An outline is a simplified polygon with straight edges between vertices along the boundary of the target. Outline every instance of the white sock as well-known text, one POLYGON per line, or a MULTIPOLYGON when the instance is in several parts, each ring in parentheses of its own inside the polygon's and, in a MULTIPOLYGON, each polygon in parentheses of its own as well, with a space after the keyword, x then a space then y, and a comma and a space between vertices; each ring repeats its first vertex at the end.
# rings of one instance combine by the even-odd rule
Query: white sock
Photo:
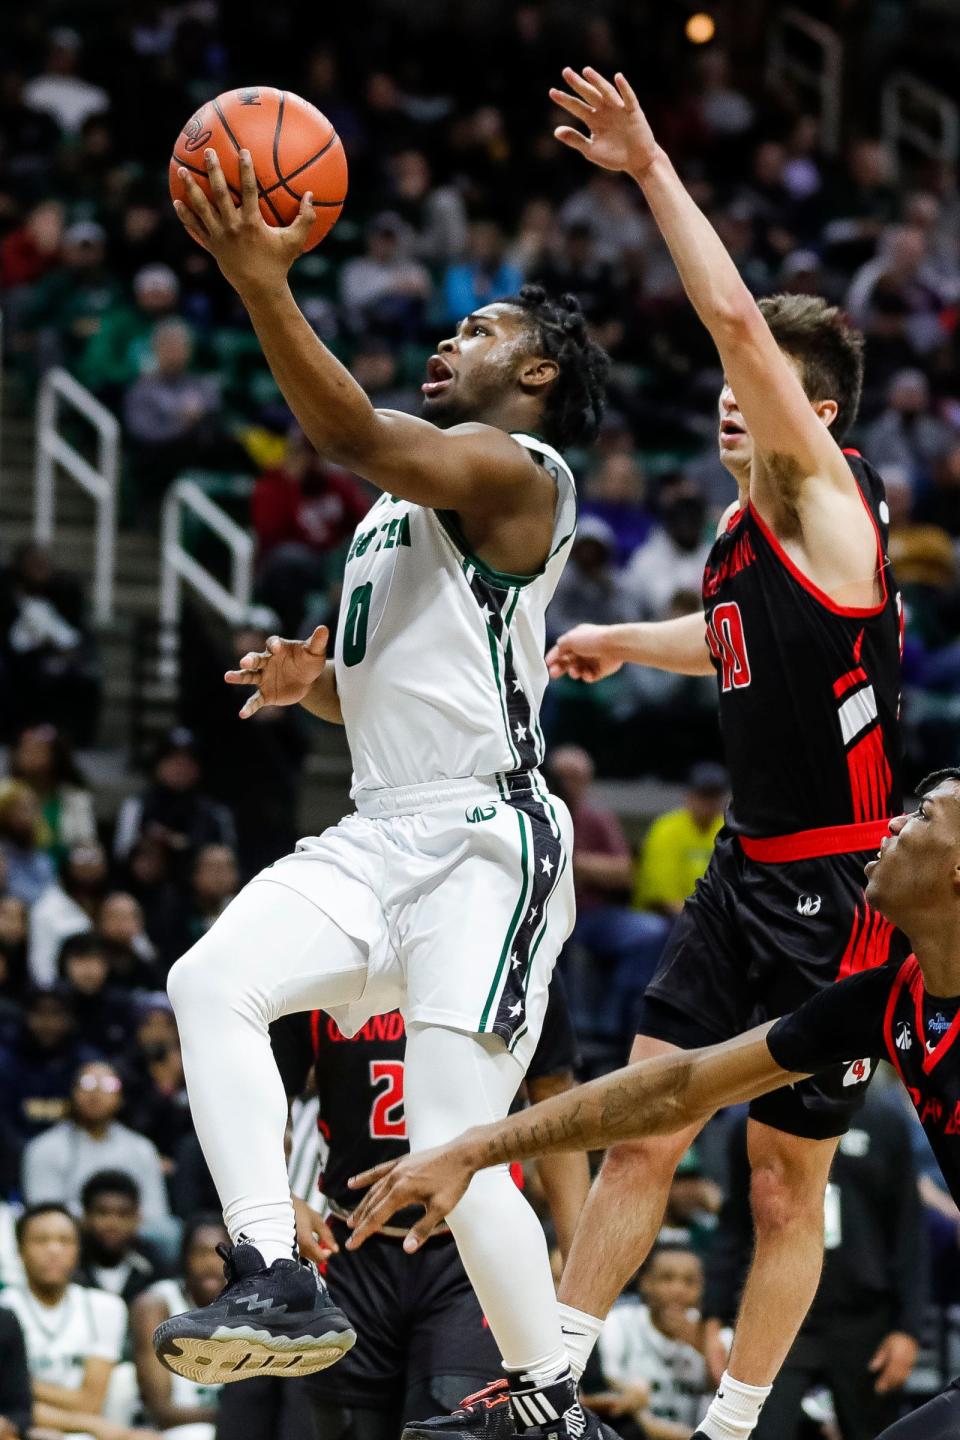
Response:
POLYGON ((569 1356, 571 1369, 575 1379, 579 1382, 603 1327, 604 1320, 568 1305, 560 1303, 558 1307, 564 1343, 569 1356))
POLYGON ((724 1372, 716 1394, 699 1429, 710 1440, 748 1440, 758 1421, 762 1407, 772 1390, 772 1386, 752 1386, 732 1378, 728 1372, 724 1372))

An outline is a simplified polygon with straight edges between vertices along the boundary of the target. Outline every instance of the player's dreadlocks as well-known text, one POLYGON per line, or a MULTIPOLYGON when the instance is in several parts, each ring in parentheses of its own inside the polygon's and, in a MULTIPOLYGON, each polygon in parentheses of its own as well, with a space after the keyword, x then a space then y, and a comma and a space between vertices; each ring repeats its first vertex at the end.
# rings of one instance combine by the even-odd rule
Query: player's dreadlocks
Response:
POLYGON ((544 356, 557 362, 560 371, 547 396, 543 420, 544 438, 561 451, 572 445, 589 444, 597 435, 604 408, 609 359, 605 351, 589 337, 585 318, 576 297, 568 293, 552 299, 540 285, 526 284, 509 302, 524 310, 536 332, 538 345, 544 356))

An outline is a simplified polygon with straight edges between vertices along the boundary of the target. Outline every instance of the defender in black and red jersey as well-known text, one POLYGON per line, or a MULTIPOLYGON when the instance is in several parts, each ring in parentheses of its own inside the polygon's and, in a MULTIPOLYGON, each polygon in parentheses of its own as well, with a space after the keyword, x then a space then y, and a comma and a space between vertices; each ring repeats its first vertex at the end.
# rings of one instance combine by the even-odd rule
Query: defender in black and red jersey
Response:
MULTIPOLYGON (((576 1144, 592 1150, 627 1140, 637 1141, 701 1123, 720 1107, 767 1094, 837 1065, 868 1070, 882 1056, 894 1066, 918 1113, 952 1196, 960 1204, 960 768, 935 773, 921 784, 917 810, 891 820, 878 856, 867 864, 866 897, 875 910, 909 936, 915 954, 857 974, 819 992, 795 1012, 717 1046, 645 1060, 514 1117, 470 1131, 441 1150, 418 1153, 389 1172, 357 1177, 357 1186, 378 1182, 355 1211, 355 1243, 361 1243, 402 1206, 424 1206, 409 1243, 422 1241, 458 1199, 474 1174, 486 1165, 516 1162, 576 1144)), ((883 1432, 877 1440, 954 1440, 960 1432, 960 1378, 941 1395, 883 1432)), ((691 1440, 715 1440, 708 1416, 691 1440)))
MULTIPOLYGON (((505 1380, 488 1387, 489 1376, 500 1374, 500 1356, 448 1229, 444 1227, 414 1260, 403 1253, 402 1239, 418 1211, 398 1216, 381 1237, 355 1255, 344 1248, 350 1232, 345 1222, 357 1198, 346 1182, 357 1171, 408 1153, 404 1100, 405 1026, 399 1011, 373 1018, 349 1039, 326 1013, 316 1011, 287 1016, 271 1025, 271 1042, 289 1096, 301 1094, 309 1072, 320 1103, 320 1129, 327 1146, 320 1184, 328 1209, 328 1242, 337 1245, 326 1264, 326 1285, 359 1334, 356 1346, 333 1368, 294 1383, 309 1394, 314 1440, 395 1440, 405 1425, 415 1435, 417 1422, 470 1398, 475 1412, 512 1435, 505 1380)), ((573 1087, 577 1048, 561 979, 553 977, 543 1029, 525 1082, 532 1102, 573 1087)), ((587 1191, 589 1174, 584 1154, 555 1157, 538 1167, 562 1251, 566 1250, 587 1191)), ((259 1381, 226 1388, 219 1432, 233 1440, 263 1440, 274 1433, 257 1415, 259 1381)), ((292 1386, 285 1380, 273 1400, 285 1404, 292 1386)), ((309 1424, 300 1416, 301 1433, 309 1424)), ((310 1243, 300 1235, 302 1251, 310 1243)))
MULTIPOLYGON (((571 91, 551 93, 591 134, 562 126, 557 136, 603 167, 626 171, 638 182, 672 254, 688 296, 716 343, 726 374, 719 402, 719 450, 740 492, 720 526, 703 581, 704 613, 668 622, 607 627, 581 626, 561 637, 548 659, 553 674, 595 681, 629 661, 689 674, 716 672, 733 804, 707 874, 683 910, 646 996, 634 1059, 714 1043, 798 1005, 842 976, 885 963, 903 942, 863 898, 863 864, 901 805, 898 729, 900 634, 898 600, 886 553, 888 514, 879 477, 860 456, 837 443, 855 418, 862 381, 862 338, 825 302, 812 296, 778 295, 756 305, 717 236, 658 146, 626 80, 565 71, 571 91)), ((749 1142, 757 1248, 745 1290, 729 1366, 705 1423, 710 1440, 747 1437, 815 1293, 822 1263, 824 1189, 834 1150, 862 1096, 866 1072, 839 1068, 814 1080, 754 1101, 749 1142)), ((673 1169, 697 1129, 612 1150, 583 1215, 561 1288, 565 1323, 596 1336, 606 1311, 655 1239, 673 1169)))

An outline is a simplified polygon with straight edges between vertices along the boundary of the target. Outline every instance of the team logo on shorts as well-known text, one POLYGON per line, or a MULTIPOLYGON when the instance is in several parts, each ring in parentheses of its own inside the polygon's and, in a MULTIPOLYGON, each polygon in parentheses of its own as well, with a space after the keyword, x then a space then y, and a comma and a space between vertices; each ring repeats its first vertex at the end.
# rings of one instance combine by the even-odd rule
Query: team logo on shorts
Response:
POLYGON ((872 1061, 868 1058, 856 1060, 848 1064, 842 1083, 844 1088, 865 1083, 869 1080, 872 1072, 872 1061))
POLYGON ((898 1025, 895 1038, 895 1045, 898 1050, 905 1051, 912 1047, 912 1033, 910 1025, 907 1021, 901 1021, 898 1025))
POLYGON ((812 917, 817 915, 821 909, 822 899, 820 895, 812 894, 801 894, 798 899, 796 909, 798 914, 805 917, 812 917))
POLYGON ((494 818, 496 814, 496 807, 493 805, 484 807, 478 806, 465 812, 465 817, 470 824, 475 824, 490 820, 494 818))

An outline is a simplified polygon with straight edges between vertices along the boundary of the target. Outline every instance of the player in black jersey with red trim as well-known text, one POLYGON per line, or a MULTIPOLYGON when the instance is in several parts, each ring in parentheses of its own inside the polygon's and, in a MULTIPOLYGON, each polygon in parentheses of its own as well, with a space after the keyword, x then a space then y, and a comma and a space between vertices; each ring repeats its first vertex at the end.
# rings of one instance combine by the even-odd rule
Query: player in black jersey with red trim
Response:
MULTIPOLYGON (((422 1205, 427 1209, 408 1244, 422 1240, 455 1203, 476 1171, 489 1165, 515 1162, 575 1145, 591 1149, 678 1131, 699 1124, 720 1107, 767 1094, 830 1066, 867 1069, 878 1057, 890 1060, 908 1091, 954 1199, 960 1204, 960 768, 938 772, 921 784, 917 809, 891 820, 878 857, 867 864, 866 897, 875 911, 908 935, 915 953, 822 990, 794 1013, 711 1048, 646 1060, 515 1116, 470 1132, 446 1148, 412 1156, 388 1174, 357 1177, 360 1185, 379 1181, 356 1210, 355 1242, 360 1242, 402 1206, 422 1205)), ((960 1378, 943 1394, 883 1432, 879 1440, 954 1440, 960 1433, 960 1378)), ((709 1440, 709 1418, 691 1440, 709 1440)))
MULTIPOLYGON (((738 499, 724 518, 704 573, 702 614, 660 623, 573 629, 548 656, 551 672, 594 681, 628 661, 691 674, 716 672, 733 801, 711 865, 679 919, 645 998, 634 1059, 718 1041, 796 1006, 840 977, 885 962, 903 941, 863 899, 863 863, 901 804, 898 733, 900 626, 897 597, 886 554, 887 511, 880 479, 859 455, 838 443, 856 415, 862 380, 862 338, 826 302, 810 296, 776 296, 757 305, 715 233, 657 144, 627 81, 566 70, 569 89, 552 97, 590 132, 561 127, 557 136, 601 167, 628 172, 640 187, 671 252, 688 296, 717 345, 726 376, 719 402, 719 455, 738 485, 738 499)), ((706 1422, 710 1440, 746 1439, 816 1291, 822 1262, 824 1189, 837 1142, 862 1098, 863 1083, 840 1069, 752 1104, 749 1131, 756 1251, 742 1302, 729 1366, 706 1422)), ((612 1151, 583 1214, 561 1287, 562 1319, 588 1336, 574 1360, 581 1362, 609 1307, 654 1242, 674 1167, 696 1131, 612 1151)))
MULTIPOLYGON (((357 1345, 334 1368, 294 1383, 310 1394, 315 1440, 395 1440, 404 1426, 452 1408, 471 1392, 486 1391, 479 1407, 492 1406, 498 1421, 510 1434, 505 1380, 488 1389, 489 1377, 501 1374, 500 1356, 448 1229, 437 1235, 413 1262, 402 1252, 402 1239, 418 1211, 395 1217, 387 1233, 357 1255, 344 1250, 349 1233, 345 1221, 357 1198, 346 1183, 355 1172, 408 1153, 404 1103, 405 1027, 399 1011, 372 1018, 353 1038, 346 1038, 331 1017, 318 1011, 286 1016, 271 1026, 271 1039, 280 1072, 290 1097, 301 1094, 309 1072, 320 1103, 320 1127, 327 1149, 320 1185, 329 1209, 325 1225, 298 1205, 300 1252, 319 1259, 310 1229, 315 1227, 329 1254, 324 1275, 328 1287, 358 1333, 357 1345)), ((561 979, 554 975, 543 1030, 525 1082, 532 1101, 572 1088, 577 1049, 561 979)), ((590 1181, 585 1155, 553 1156, 538 1169, 565 1254, 590 1181)), ((265 1440, 268 1430, 258 1414, 257 1382, 226 1388, 219 1432, 233 1440, 265 1440)), ((272 1398, 280 1405, 289 1399, 290 1383, 269 1382, 281 1393, 272 1398)))

